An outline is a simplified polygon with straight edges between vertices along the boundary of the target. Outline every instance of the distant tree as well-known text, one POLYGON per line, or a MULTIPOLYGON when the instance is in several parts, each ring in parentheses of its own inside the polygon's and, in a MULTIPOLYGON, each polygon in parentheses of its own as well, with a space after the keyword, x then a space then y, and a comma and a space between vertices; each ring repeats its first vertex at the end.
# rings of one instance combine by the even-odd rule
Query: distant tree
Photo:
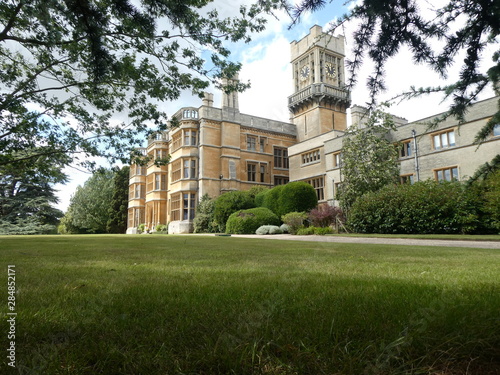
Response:
POLYGON ((341 165, 342 183, 336 198, 344 212, 348 215, 349 209, 357 199, 367 193, 376 191, 384 186, 397 181, 399 174, 398 154, 395 146, 384 137, 388 131, 395 128, 391 115, 381 110, 377 110, 372 113, 365 127, 359 128, 354 127, 345 135, 342 146, 342 160, 341 165))
MULTIPOLYGON (((375 63, 375 68, 367 83, 373 106, 375 106, 377 96, 386 89, 385 80, 385 63, 399 52, 404 45, 408 46, 416 64, 425 64, 444 78, 448 78, 449 69, 463 53, 465 57, 459 59, 463 61, 459 75, 454 82, 444 86, 428 87, 412 87, 400 96, 404 98, 411 98, 431 93, 442 93, 443 99, 452 98, 453 102, 445 114, 438 121, 454 115, 461 123, 468 109, 477 99, 481 92, 490 84, 500 95, 500 51, 498 47, 498 38, 500 31, 500 2, 496 0, 449 0, 442 8, 436 8, 427 19, 422 11, 423 0, 367 0, 359 1, 349 0, 346 4, 355 3, 354 7, 345 15, 337 19, 329 31, 333 32, 350 21, 357 21, 358 25, 351 39, 353 44, 354 58, 346 64, 350 75, 348 86, 352 87, 358 80, 357 74, 366 56, 375 63), (490 66, 486 74, 479 71, 479 64, 484 61, 484 50, 489 44, 497 47, 491 59, 490 66), (437 39, 441 43, 433 43, 437 39)), ((292 24, 298 22, 304 13, 318 11, 330 0, 303 0, 296 5, 287 0, 280 0, 282 6, 287 8, 292 17, 292 24)), ((489 136, 495 124, 500 123, 500 99, 499 110, 477 135, 476 141, 481 142, 489 136)))
POLYGON ((127 228, 128 210, 129 182, 129 177, 130 167, 125 166, 115 171, 113 179, 113 193, 109 211, 109 217, 107 223, 107 233, 125 233, 127 228))
POLYGON ((60 163, 64 162, 53 156, 48 157, 40 157, 30 162, 19 163, 15 166, 9 165, 0 166, 0 233, 7 234, 41 234, 54 232, 59 220, 64 214, 53 206, 58 203, 53 184, 66 182, 66 176, 60 172, 60 163))
POLYGON ((85 182, 83 186, 78 186, 75 193, 72 197, 66 214, 63 223, 67 223, 66 227, 60 230, 70 233, 107 233, 107 224, 110 217, 110 210, 112 206, 112 202, 114 183, 113 179, 114 175, 114 171, 107 169, 101 169, 96 172, 85 182))

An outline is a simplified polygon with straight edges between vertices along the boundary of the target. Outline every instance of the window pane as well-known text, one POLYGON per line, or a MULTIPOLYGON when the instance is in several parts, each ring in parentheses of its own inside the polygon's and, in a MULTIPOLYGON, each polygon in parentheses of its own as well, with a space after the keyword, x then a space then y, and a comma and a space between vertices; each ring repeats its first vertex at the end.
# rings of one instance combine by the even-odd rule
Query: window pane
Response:
POLYGON ((453 179, 458 180, 458 168, 455 167, 451 169, 452 173, 453 179))
POLYGON ((191 160, 191 174, 190 178, 196 178, 196 162, 195 160, 191 160))
POLYGON ((256 149, 256 139, 253 137, 249 137, 251 136, 247 137, 247 149, 251 151, 255 151, 256 149))
POLYGON ((440 170, 439 171, 438 170, 436 174, 437 176, 437 180, 439 181, 443 180, 443 172, 444 171, 440 170))
POLYGON ((455 133, 456 132, 452 131, 448 133, 448 138, 450 147, 451 146, 455 146, 455 133))
POLYGON ((441 144, 443 148, 448 147, 448 140, 447 133, 443 133, 442 135, 441 133, 441 144))
POLYGON ((434 141, 434 148, 437 150, 439 150, 441 147, 440 135, 436 135, 433 137, 434 141))
POLYGON ((189 178, 189 160, 184 160, 183 164, 183 168, 184 172, 183 175, 184 178, 189 178))
POLYGON ((496 124, 493 129, 493 135, 496 136, 500 136, 500 124, 496 124))
POLYGON ((444 172, 444 177, 446 181, 451 181, 451 170, 449 169, 445 169, 444 172))
POLYGON ((408 142, 405 144, 406 148, 406 156, 411 156, 412 154, 411 148, 411 144, 412 143, 408 142))

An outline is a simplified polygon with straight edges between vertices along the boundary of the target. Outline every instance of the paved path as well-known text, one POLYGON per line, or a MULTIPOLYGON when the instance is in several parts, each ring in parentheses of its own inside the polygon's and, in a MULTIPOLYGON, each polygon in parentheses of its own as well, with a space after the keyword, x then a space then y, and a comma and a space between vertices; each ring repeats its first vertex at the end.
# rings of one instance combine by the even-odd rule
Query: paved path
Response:
POLYGON ((357 237, 327 236, 310 235, 302 236, 283 234, 279 235, 232 235, 232 237, 251 238, 283 240, 308 241, 339 243, 360 243, 375 244, 398 245, 425 246, 461 247, 474 248, 500 249, 500 241, 476 241, 454 240, 432 240, 422 239, 400 238, 379 238, 357 237))

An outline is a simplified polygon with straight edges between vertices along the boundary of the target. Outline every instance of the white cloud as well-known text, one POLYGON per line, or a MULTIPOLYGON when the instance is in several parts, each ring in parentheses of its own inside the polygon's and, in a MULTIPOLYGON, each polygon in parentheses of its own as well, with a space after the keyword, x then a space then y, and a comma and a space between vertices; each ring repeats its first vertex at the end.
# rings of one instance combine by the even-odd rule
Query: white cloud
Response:
POLYGON ((282 121, 289 121, 289 114, 287 106, 287 98, 291 93, 291 70, 289 62, 290 50, 290 42, 282 35, 277 35, 273 40, 266 44, 260 44, 262 59, 253 59, 252 50, 247 51, 243 56, 243 66, 240 76, 242 81, 251 80, 251 88, 245 92, 240 94, 240 111, 244 113, 260 116, 282 121))

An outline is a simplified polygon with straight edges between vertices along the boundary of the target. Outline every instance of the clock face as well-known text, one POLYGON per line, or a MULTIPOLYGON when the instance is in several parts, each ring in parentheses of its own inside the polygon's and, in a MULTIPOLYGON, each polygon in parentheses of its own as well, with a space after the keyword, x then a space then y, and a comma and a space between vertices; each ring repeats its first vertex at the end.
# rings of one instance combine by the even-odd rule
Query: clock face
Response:
POLYGON ((302 67, 300 71, 300 79, 303 81, 307 79, 309 75, 310 70, 309 66, 305 65, 307 66, 302 67))
POLYGON ((325 66, 326 74, 328 77, 333 78, 336 76, 336 68, 331 63, 327 63, 325 66))

